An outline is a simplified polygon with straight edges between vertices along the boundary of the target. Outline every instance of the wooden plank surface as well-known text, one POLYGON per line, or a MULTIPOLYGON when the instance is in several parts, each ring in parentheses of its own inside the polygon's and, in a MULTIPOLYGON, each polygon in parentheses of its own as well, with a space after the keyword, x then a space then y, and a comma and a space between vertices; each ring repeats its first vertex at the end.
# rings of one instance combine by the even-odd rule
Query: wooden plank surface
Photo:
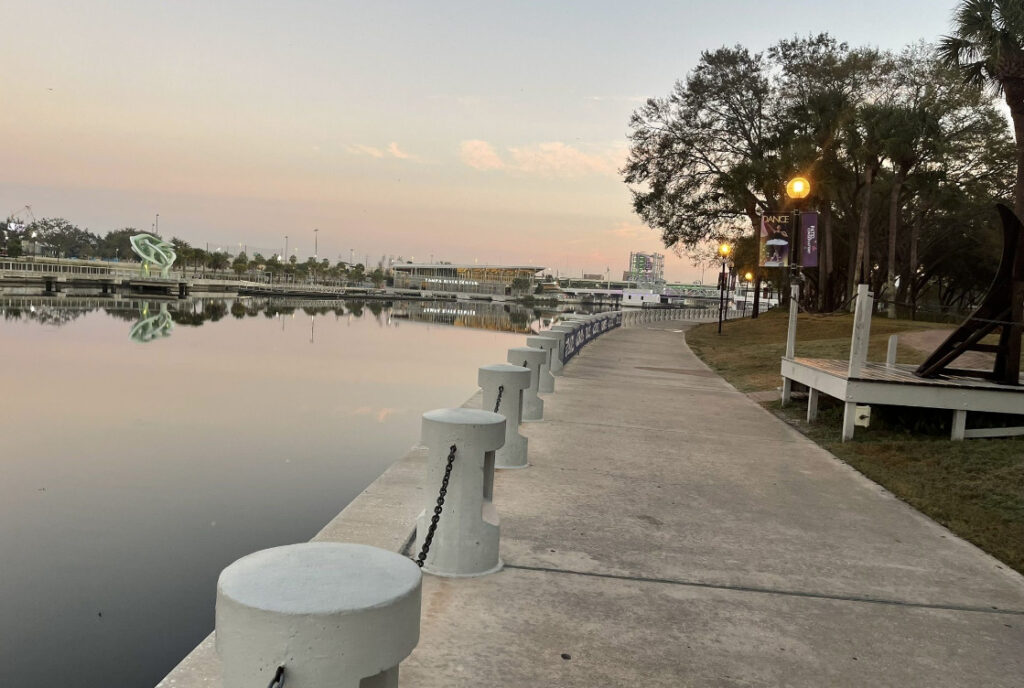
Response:
MULTIPOLYGON (((862 367, 860 375, 852 379, 921 386, 950 387, 1024 393, 1024 376, 1021 380, 1022 386, 1014 387, 976 378, 963 376, 945 375, 935 378, 922 378, 914 375, 915 365, 895 364, 891 367, 882 363, 868 362, 862 367)), ((843 360, 827 359, 795 358, 793 363, 841 378, 847 378, 848 362, 843 360)))

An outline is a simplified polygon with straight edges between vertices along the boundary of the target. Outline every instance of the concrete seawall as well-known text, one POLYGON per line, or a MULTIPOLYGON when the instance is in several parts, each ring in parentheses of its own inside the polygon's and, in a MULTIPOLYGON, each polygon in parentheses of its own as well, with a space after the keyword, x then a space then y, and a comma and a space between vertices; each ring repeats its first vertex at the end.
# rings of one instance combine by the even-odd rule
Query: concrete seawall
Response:
MULTIPOLYGON (((1024 578, 903 503, 753 403, 702 364, 684 344, 684 323, 668 321, 611 332, 593 343, 565 367, 557 393, 546 398, 545 421, 522 426, 530 447, 530 469, 498 472, 494 484, 495 505, 502 518, 502 572, 474 580, 424 578, 421 644, 402 665, 402 686, 665 686, 696 685, 903 686, 1018 685, 1024 672, 1024 578)), ((314 538, 353 542, 399 551, 407 545, 423 498, 424 452, 415 450, 387 470, 314 538)), ((220 687, 219 664, 209 638, 161 682, 160 688, 220 687)))

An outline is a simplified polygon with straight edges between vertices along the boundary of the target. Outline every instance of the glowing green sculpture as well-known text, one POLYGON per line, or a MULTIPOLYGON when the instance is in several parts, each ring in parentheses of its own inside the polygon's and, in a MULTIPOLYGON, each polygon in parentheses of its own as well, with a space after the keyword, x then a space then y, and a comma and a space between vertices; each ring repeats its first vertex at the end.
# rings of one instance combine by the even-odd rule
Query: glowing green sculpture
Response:
POLYGON ((140 309, 140 318, 132 327, 129 334, 130 339, 142 343, 148 342, 160 336, 169 336, 174 324, 166 304, 160 304, 160 311, 154 315, 149 315, 149 303, 145 301, 140 309))
POLYGON ((143 272, 149 276, 149 263, 153 264, 161 269, 161 277, 168 277, 169 271, 177 257, 172 245, 156 236, 145 233, 131 236, 130 240, 133 251, 143 260, 143 272))

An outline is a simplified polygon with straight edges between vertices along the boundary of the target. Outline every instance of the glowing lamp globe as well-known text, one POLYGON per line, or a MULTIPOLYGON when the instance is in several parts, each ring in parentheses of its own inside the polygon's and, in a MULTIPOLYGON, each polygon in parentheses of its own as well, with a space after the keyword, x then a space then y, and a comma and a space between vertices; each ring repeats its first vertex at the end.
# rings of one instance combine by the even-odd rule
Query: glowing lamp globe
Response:
POLYGON ((810 192, 810 183, 806 178, 797 176, 790 180, 786 186, 786 192, 789 197, 793 199, 802 199, 807 197, 810 192))
POLYGON ((724 243, 719 246, 719 251, 720 255, 724 257, 729 255, 732 247, 728 244, 724 243))

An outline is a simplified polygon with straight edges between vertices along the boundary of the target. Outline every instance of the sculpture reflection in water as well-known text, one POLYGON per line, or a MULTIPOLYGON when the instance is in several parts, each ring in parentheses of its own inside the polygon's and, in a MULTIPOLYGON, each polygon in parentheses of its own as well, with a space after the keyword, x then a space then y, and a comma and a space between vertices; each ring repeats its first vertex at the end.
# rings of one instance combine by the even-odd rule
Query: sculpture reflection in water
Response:
POLYGON ((143 343, 148 342, 159 337, 168 337, 174 325, 171 315, 168 311, 167 304, 161 303, 159 312, 153 315, 149 314, 149 303, 145 301, 140 309, 140 318, 132 327, 129 334, 131 340, 143 343))
POLYGON ((143 272, 148 276, 150 263, 160 268, 161 277, 168 277, 170 269, 176 259, 176 254, 173 245, 154 235, 143 233, 130 237, 130 241, 133 250, 142 260, 143 272))

